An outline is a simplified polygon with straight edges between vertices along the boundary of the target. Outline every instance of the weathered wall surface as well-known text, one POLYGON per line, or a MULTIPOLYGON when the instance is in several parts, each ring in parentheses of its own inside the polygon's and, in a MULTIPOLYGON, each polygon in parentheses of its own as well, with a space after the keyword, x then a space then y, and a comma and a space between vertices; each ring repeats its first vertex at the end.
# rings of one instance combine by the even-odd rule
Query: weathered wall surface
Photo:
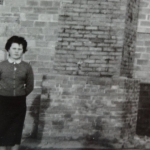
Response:
POLYGON ((64 13, 59 18, 61 25, 61 32, 59 32, 59 42, 56 50, 55 63, 54 68, 57 73, 66 74, 76 74, 77 66, 77 62, 83 62, 82 67, 82 71, 83 71, 82 75, 98 76, 103 75, 107 76, 111 76, 115 73, 117 75, 116 70, 119 71, 121 58, 121 54, 123 43, 123 34, 125 26, 124 21, 125 23, 126 3, 120 7, 121 3, 120 1, 112 1, 110 2, 102 1, 93 0, 95 1, 85 0, 80 1, 73 1, 73 3, 66 4, 63 9, 64 13))
POLYGON ((150 1, 148 0, 141 0, 140 3, 139 20, 138 24, 137 37, 136 47, 135 62, 134 64, 135 68, 135 78, 139 78, 146 82, 149 82, 150 78, 150 1))
POLYGON ((45 77, 42 84, 43 88, 41 98, 41 108, 38 137, 42 139, 42 141, 50 141, 50 144, 55 143, 59 143, 64 141, 69 143, 73 141, 77 141, 81 145, 75 145, 82 147, 89 147, 93 145, 93 148, 97 146, 109 148, 121 148, 124 144, 125 140, 122 141, 122 139, 127 139, 133 135, 135 135, 135 131, 137 115, 139 92, 139 81, 132 79, 110 78, 87 77, 51 74, 45 77))
POLYGON ((121 71, 120 75, 123 76, 125 76, 131 78, 133 77, 133 73, 134 69, 133 70, 134 62, 134 55, 136 47, 136 43, 137 27, 138 17, 139 5, 139 1, 135 0, 130 0, 129 2, 128 0, 127 7, 125 25, 124 37, 124 41, 123 45, 121 67, 121 71))
POLYGON ((82 67, 82 75, 89 76, 106 76, 110 77, 115 76, 120 76, 132 77, 133 63, 133 54, 135 50, 136 28, 138 16, 138 1, 131 0, 129 1, 121 1, 117 0, 113 1, 81 0, 83 1, 73 1, 73 3, 66 4, 64 7, 63 12, 59 18, 61 25, 61 32, 58 33, 59 38, 59 42, 57 45, 55 60, 54 70, 58 73, 65 74, 76 74, 77 64, 79 61, 83 62, 82 67))
POLYGON ((71 3, 67 3, 63 8, 59 18, 60 23, 59 42, 57 43, 53 69, 55 74, 48 74, 43 80, 42 97, 41 95, 39 126, 38 138, 55 143, 65 141, 79 141, 82 148, 95 142, 96 145, 112 148, 118 143, 117 148, 121 148, 124 143, 120 143, 126 138, 127 140, 135 134, 139 92, 139 82, 134 79, 125 79, 125 77, 132 77, 133 71, 133 60, 135 48, 136 30, 136 25, 138 17, 138 1, 134 0, 130 1, 111 0, 113 1, 83 0, 75 0, 71 3), (77 66, 81 61, 81 67, 77 66), (120 79, 120 75, 125 76, 120 79))

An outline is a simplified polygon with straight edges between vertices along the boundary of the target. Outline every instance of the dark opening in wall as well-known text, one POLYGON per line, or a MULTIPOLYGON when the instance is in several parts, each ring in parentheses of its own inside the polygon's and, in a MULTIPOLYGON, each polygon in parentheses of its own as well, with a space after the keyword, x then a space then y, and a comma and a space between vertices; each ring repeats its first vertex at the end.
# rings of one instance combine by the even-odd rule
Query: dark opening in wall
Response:
POLYGON ((146 136, 144 135, 149 136, 150 136, 150 84, 142 83, 140 85, 140 94, 139 98, 138 113, 137 124, 136 133, 139 135, 146 136))
POLYGON ((4 4, 3 3, 3 0, 0 0, 0 5, 4 4))

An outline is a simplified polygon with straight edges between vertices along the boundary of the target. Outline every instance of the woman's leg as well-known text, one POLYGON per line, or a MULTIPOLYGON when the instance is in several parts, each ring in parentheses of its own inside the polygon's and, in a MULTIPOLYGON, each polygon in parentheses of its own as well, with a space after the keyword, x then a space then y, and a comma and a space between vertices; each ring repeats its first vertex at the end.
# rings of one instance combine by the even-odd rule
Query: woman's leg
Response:
POLYGON ((13 146, 9 149, 12 150, 18 150, 19 149, 19 145, 14 145, 16 146, 13 146))
POLYGON ((0 150, 7 150, 7 147, 5 146, 0 146, 0 150))

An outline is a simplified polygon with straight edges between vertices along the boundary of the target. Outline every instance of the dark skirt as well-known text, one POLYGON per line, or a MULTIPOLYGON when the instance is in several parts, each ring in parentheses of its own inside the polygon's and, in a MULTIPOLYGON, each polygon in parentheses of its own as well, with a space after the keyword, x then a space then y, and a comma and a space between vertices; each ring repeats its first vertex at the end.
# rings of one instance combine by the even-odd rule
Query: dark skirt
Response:
POLYGON ((21 143, 21 139, 24 122, 26 111, 26 97, 24 96, 17 96, 13 97, 7 96, 1 96, 0 94, 0 146, 14 146, 15 144, 19 144, 21 143))

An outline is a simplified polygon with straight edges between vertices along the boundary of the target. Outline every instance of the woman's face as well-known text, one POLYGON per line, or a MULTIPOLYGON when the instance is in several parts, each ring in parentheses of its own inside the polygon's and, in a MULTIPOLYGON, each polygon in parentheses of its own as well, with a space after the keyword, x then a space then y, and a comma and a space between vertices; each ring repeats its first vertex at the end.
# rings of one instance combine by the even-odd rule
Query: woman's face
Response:
POLYGON ((21 59, 21 58, 23 54, 23 45, 21 44, 16 43, 12 43, 12 44, 8 52, 11 59, 18 60, 16 59, 21 59))

